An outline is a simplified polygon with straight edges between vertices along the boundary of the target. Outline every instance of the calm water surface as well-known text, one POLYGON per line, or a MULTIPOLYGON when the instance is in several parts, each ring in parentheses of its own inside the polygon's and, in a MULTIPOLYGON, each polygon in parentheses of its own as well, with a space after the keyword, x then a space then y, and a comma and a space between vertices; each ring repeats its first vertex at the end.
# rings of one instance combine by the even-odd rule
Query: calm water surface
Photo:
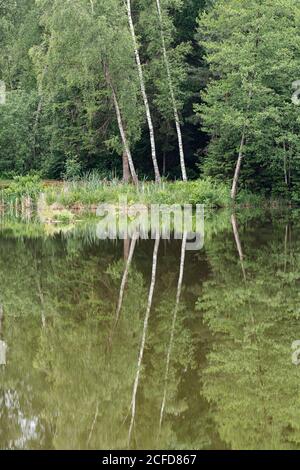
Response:
POLYGON ((2 223, 0 235, 0 425, 0 449, 13 449, 224 449, 300 449, 300 368, 292 363, 292 343, 300 338, 300 231, 299 212, 275 212, 255 215, 239 213, 234 220, 229 213, 214 217, 207 223, 205 248, 198 252, 183 252, 181 241, 106 242, 95 239, 93 226, 54 232, 31 224, 2 223), (153 298, 148 294, 154 286, 153 298))

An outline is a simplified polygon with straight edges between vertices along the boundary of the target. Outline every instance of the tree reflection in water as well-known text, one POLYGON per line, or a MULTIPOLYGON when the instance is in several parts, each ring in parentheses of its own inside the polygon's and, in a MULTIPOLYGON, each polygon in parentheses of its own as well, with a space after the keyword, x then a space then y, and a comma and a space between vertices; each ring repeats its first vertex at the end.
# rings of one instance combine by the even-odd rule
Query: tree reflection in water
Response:
POLYGON ((152 449, 270 448, 291 449, 300 448, 299 413, 300 369, 292 364, 291 344, 300 338, 299 317, 299 266, 300 256, 298 212, 268 213, 257 217, 241 212, 232 217, 225 213, 207 223, 205 248, 199 252, 185 252, 184 241, 171 241, 158 251, 159 242, 132 240, 124 262, 123 244, 96 240, 90 227, 51 236, 42 235, 41 229, 27 226, 25 232, 18 228, 2 228, 0 247, 0 341, 8 347, 4 365, 0 365, 0 448, 99 449, 124 449, 128 447, 152 449))

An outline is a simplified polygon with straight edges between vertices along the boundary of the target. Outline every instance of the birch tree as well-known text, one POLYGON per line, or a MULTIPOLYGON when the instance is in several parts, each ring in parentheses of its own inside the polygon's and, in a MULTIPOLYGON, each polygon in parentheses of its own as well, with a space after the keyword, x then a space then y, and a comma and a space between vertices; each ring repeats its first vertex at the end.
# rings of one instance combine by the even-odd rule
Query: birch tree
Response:
MULTIPOLYGON (((111 345, 114 332, 119 322, 122 308, 126 285, 127 285, 129 273, 133 258, 135 250, 137 239, 137 235, 138 234, 134 233, 130 245, 128 256, 123 274, 119 292, 119 296, 116 311, 112 329, 110 335, 109 340, 109 344, 111 345)), ((123 242, 128 241, 127 239, 123 242)))
POLYGON ((138 179, 130 148, 140 138, 140 130, 141 118, 138 88, 139 84, 136 75, 136 70, 130 35, 127 21, 119 7, 119 0, 111 0, 95 1, 76 0, 67 3, 61 0, 52 0, 43 11, 40 22, 44 29, 45 38, 42 44, 32 49, 31 55, 36 65, 38 75, 43 77, 43 87, 49 100, 56 100, 56 94, 60 94, 63 85, 64 93, 72 92, 75 87, 86 102, 87 110, 86 115, 90 112, 90 123, 102 113, 107 115, 108 124, 102 126, 107 129, 105 144, 108 148, 118 152, 122 156, 124 169, 128 163, 133 182, 137 185, 138 179), (114 112, 119 138, 110 130, 115 126, 110 111, 111 106, 114 112), (42 74, 47 68, 47 75, 42 74))
MULTIPOLYGON (((172 170, 186 180, 187 176, 180 115, 181 115, 185 104, 187 104, 190 93, 187 86, 188 76, 188 56, 191 52, 191 44, 180 40, 180 35, 178 31, 178 27, 175 23, 175 17, 181 14, 183 6, 182 0, 154 0, 150 2, 146 0, 140 0, 140 12, 138 26, 143 48, 143 52, 147 66, 147 80, 151 86, 156 119, 159 123, 157 138, 163 151, 163 172, 166 173, 166 148, 172 149, 175 156, 177 148, 179 155, 178 168, 172 170)), ((176 160, 172 155, 173 168, 176 160)))
POLYGON ((182 136, 180 120, 175 96, 173 83, 170 64, 167 51, 165 38, 164 31, 162 11, 161 7, 160 0, 156 0, 157 10, 159 22, 161 37, 162 49, 163 55, 166 71, 171 100, 173 109, 177 135, 181 169, 182 175, 182 179, 187 182, 187 176, 185 163, 185 159, 182 136))
POLYGON ((112 93, 113 101, 116 114, 120 134, 124 149, 123 154, 123 170, 124 168, 123 176, 126 180, 125 174, 125 170, 126 160, 127 158, 132 178, 134 183, 138 185, 138 179, 132 157, 130 148, 125 129, 118 100, 114 86, 112 82, 108 68, 105 64, 104 66, 106 79, 112 93), (125 163, 124 161, 125 158, 125 163))
POLYGON ((171 326, 169 343, 167 353, 165 374, 164 377, 164 390, 163 395, 160 412, 159 432, 161 432, 162 422, 163 422, 164 414, 167 398, 169 372, 175 334, 175 330, 180 301, 182 288, 183 279, 185 263, 186 248, 187 240, 187 234, 185 231, 183 235, 180 263, 180 268, 177 289, 176 299, 171 326))
POLYGON ((298 9, 296 0, 286 0, 284 4, 279 0, 266 4, 258 0, 218 0, 210 11, 201 15, 199 23, 200 44, 205 48, 206 59, 210 67, 211 79, 206 91, 202 93, 203 105, 195 107, 207 132, 211 138, 208 148, 208 153, 204 166, 204 174, 232 180, 231 197, 234 202, 239 189, 243 187, 253 191, 257 191, 257 177, 262 174, 267 175, 281 174, 282 186, 286 187, 282 144, 288 140, 291 144, 294 156, 297 154, 296 143, 293 137, 298 119, 294 113, 292 101, 292 83, 299 70, 299 61, 295 38, 300 33, 297 25, 298 9), (285 127, 288 121, 290 132, 285 127), (250 182, 244 186, 245 178, 250 182))
POLYGON ((3 334, 3 322, 4 318, 3 307, 0 303, 0 366, 6 365, 6 358, 7 344, 2 340, 3 334))
MULTIPOLYGON (((116 92, 115 88, 112 81, 108 66, 104 62, 104 72, 108 86, 111 89, 114 106, 117 118, 118 125, 122 143, 124 148, 122 156, 123 170, 123 178, 124 182, 129 182, 128 167, 134 184, 138 184, 138 179, 132 157, 130 147, 129 141, 128 141, 125 129, 123 122, 121 111, 116 92)), ((94 5, 94 0, 90 0, 91 8, 91 13, 93 16, 95 12, 94 5)))
POLYGON ((234 237, 241 265, 244 280, 246 281, 247 280, 245 267, 244 264, 244 256, 242 247, 239 234, 238 227, 237 219, 235 214, 232 214, 231 218, 231 222, 233 230, 234 237))
POLYGON ((141 62, 140 54, 133 21, 131 4, 131 0, 126 0, 125 4, 127 11, 128 19, 132 40, 135 56, 137 67, 140 85, 142 95, 144 103, 145 109, 148 125, 150 137, 151 149, 152 158, 156 182, 160 182, 161 178, 157 160, 155 139, 154 130, 150 108, 145 83, 143 70, 141 62))
POLYGON ((128 436, 128 446, 130 445, 132 433, 135 421, 136 411, 136 400, 138 388, 139 385, 143 359, 147 335, 149 320, 152 307, 154 291, 156 282, 157 263, 158 253, 160 241, 160 235, 157 233, 154 247, 152 265, 152 271, 151 280, 146 311, 144 321, 143 331, 142 335, 140 348, 138 357, 136 374, 133 386, 132 398, 131 403, 131 416, 129 429, 128 436))

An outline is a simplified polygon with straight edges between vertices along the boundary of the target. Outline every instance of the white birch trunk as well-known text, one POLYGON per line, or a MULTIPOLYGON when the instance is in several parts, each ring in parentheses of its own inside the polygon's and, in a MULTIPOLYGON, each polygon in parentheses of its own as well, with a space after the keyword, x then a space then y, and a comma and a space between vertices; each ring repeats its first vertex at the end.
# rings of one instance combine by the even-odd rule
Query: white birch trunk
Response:
MULTIPOLYGON (((36 136, 39 124, 40 116, 42 112, 43 106, 43 98, 44 100, 43 93, 43 84, 44 80, 47 70, 47 63, 43 71, 40 83, 38 93, 39 91, 39 101, 38 106, 36 111, 35 122, 33 128, 33 149, 35 155, 36 145, 36 136)), ((49 49, 47 55, 48 56, 49 54, 49 49)))
POLYGON ((134 234, 132 239, 131 241, 129 255, 127 260, 125 269, 123 275, 121 284, 120 288, 119 297, 116 313, 115 319, 115 323, 114 327, 116 327, 119 321, 120 314, 122 307, 123 303, 124 293, 128 278, 129 271, 131 266, 137 240, 137 234, 134 234))
POLYGON ((88 438, 87 442, 87 446, 88 448, 93 434, 96 423, 98 418, 99 412, 99 402, 97 402, 96 407, 96 409, 93 421, 90 432, 88 438))
POLYGON ((145 85, 144 77, 139 52, 131 10, 131 0, 127 0, 127 11, 130 30, 132 38, 135 56, 138 72, 140 85, 146 113, 150 136, 151 150, 153 164, 156 182, 160 182, 161 178, 157 161, 155 140, 153 124, 145 85))
POLYGON ((244 265, 244 257, 242 247, 240 240, 238 229, 238 227, 236 219, 235 214, 232 214, 231 219, 232 225, 235 241, 239 256, 242 270, 244 279, 246 282, 246 271, 244 265))
POLYGON ((3 306, 0 303, 0 336, 2 332, 3 317, 4 318, 3 306))
POLYGON ((43 97, 41 94, 39 101, 37 109, 36 114, 35 122, 33 130, 34 137, 35 137, 37 130, 39 122, 40 115, 42 111, 43 103, 43 97))
POLYGON ((286 144, 284 141, 283 145, 284 155, 284 171, 285 183, 288 188, 289 186, 289 181, 287 167, 287 153, 286 144))
POLYGON ((176 301, 173 316, 170 337, 169 345, 167 355, 166 367, 164 381, 164 391, 163 398, 161 406, 160 416, 159 431, 161 430, 166 402, 167 394, 168 380, 172 349, 173 349, 173 345, 175 332, 175 329, 178 312, 182 288, 183 278, 184 273, 185 259, 187 239, 187 233, 185 232, 183 236, 180 264, 180 270, 177 289, 176 301))
POLYGON ((0 304, 0 366, 6 365, 6 359, 7 345, 1 338, 2 338, 2 334, 4 315, 3 306, 0 304))
POLYGON ((186 172, 185 159, 182 135, 180 121, 176 102, 172 80, 170 65, 167 52, 163 28, 163 24, 162 13, 161 9, 160 0, 156 0, 158 14, 160 26, 163 55, 167 74, 168 85, 169 87, 172 104, 175 122, 178 140, 179 151, 182 176, 183 181, 187 181, 187 176, 186 172))
POLYGON ((243 153, 245 141, 245 128, 244 128, 241 140, 239 153, 234 175, 231 193, 231 197, 234 201, 236 199, 238 184, 239 177, 243 158, 243 153))
POLYGON ((284 271, 286 274, 287 266, 287 250, 288 242, 289 226, 290 225, 286 224, 285 232, 284 247, 284 271))
POLYGON ((131 174, 134 184, 138 185, 138 178, 135 169, 130 149, 122 119, 120 107, 118 101, 115 90, 110 77, 109 72, 106 66, 104 66, 106 79, 108 84, 111 88, 114 105, 116 113, 119 130, 121 137, 124 149, 127 155, 131 174))
POLYGON ((154 291, 156 280, 157 262, 158 252, 160 241, 160 236, 161 235, 157 234, 154 248, 152 266, 152 272, 151 281, 146 312, 144 322, 142 337, 138 360, 137 367, 136 375, 134 383, 132 396, 131 407, 131 419, 128 436, 128 446, 130 446, 131 438, 134 424, 135 420, 136 410, 136 399, 139 383, 145 346, 148 326, 152 305, 154 291))
POLYGON ((129 164, 128 157, 125 151, 124 149, 122 157, 123 176, 123 182, 125 183, 129 183, 130 179, 130 169, 129 164))
POLYGON ((37 261, 35 258, 35 262, 36 280, 36 284, 38 292, 38 296, 40 301, 41 307, 41 313, 42 327, 44 328, 47 326, 46 325, 45 304, 43 291, 42 288, 40 281, 38 269, 37 261))
MULTIPOLYGON (((244 148, 246 140, 246 122, 244 125, 242 134, 241 139, 239 152, 234 175, 232 187, 231 192, 231 197, 233 201, 235 201, 237 193, 239 176, 240 174, 243 157, 244 148)), ((248 99, 247 112, 248 112, 250 108, 250 104, 252 97, 252 85, 248 95, 248 99)))

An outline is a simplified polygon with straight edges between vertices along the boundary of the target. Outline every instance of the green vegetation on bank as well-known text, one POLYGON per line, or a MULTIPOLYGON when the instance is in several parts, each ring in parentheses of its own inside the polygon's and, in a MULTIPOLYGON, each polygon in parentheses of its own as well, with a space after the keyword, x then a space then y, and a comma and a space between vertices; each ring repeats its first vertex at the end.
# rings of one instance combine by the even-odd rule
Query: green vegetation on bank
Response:
POLYGON ((126 197, 128 204, 140 203, 148 205, 151 204, 178 204, 182 205, 187 204, 204 204, 210 207, 223 207, 229 204, 229 194, 227 185, 216 183, 209 179, 195 181, 186 183, 180 181, 176 182, 161 182, 159 185, 151 182, 144 182, 136 186, 117 181, 106 183, 92 179, 65 183, 61 186, 55 187, 48 187, 46 190, 46 200, 49 205, 57 203, 69 208, 78 205, 88 206, 103 203, 108 203, 117 204, 122 197, 126 197))
POLYGON ((25 176, 15 176, 11 182, 5 182, 5 187, 2 191, 2 197, 4 201, 8 201, 12 200, 21 199, 27 197, 35 201, 43 191, 43 185, 38 175, 29 175, 25 176))
MULTIPOLYGON (((44 239, 55 237, 58 233, 62 238, 71 239, 78 239, 87 244, 91 244, 96 243, 98 239, 97 228, 100 218, 93 212, 89 211, 77 214, 68 209, 55 210, 47 206, 35 211, 29 211, 26 215, 20 210, 5 211, 1 216, 1 224, 0 231, 2 238, 27 239, 44 239)), ((231 216, 233 212, 231 208, 216 210, 205 210, 204 214, 205 222, 205 243, 221 232, 232 232, 231 216)), ((249 208, 242 207, 236 211, 239 223, 244 224, 248 223, 265 215, 274 213, 273 217, 284 217, 286 211, 285 207, 273 209, 265 209, 261 207, 249 208)), ((296 220, 299 215, 299 210, 295 209, 293 213, 296 220)), ((159 229, 163 229, 162 224, 159 229)))
MULTIPOLYGON (((27 203, 37 203, 43 194, 43 199, 48 206, 55 206, 56 210, 71 209, 88 210, 102 203, 117 204, 126 198, 127 205, 138 204, 148 205, 153 204, 181 205, 190 204, 194 206, 202 203, 207 209, 231 207, 232 203, 230 197, 229 186, 208 177, 204 179, 187 182, 178 181, 174 182, 163 181, 159 184, 145 181, 136 186, 131 184, 125 184, 119 180, 104 181, 94 172, 84 178, 72 181, 56 182, 43 182, 37 175, 20 177, 16 177, 10 182, 5 182, 5 187, 1 192, 1 198, 4 205, 8 203, 21 203, 27 200, 27 203)), ((268 202, 260 196, 243 191, 239 195, 236 205, 258 206, 268 202)), ((63 219, 63 213, 58 217, 63 219)))

